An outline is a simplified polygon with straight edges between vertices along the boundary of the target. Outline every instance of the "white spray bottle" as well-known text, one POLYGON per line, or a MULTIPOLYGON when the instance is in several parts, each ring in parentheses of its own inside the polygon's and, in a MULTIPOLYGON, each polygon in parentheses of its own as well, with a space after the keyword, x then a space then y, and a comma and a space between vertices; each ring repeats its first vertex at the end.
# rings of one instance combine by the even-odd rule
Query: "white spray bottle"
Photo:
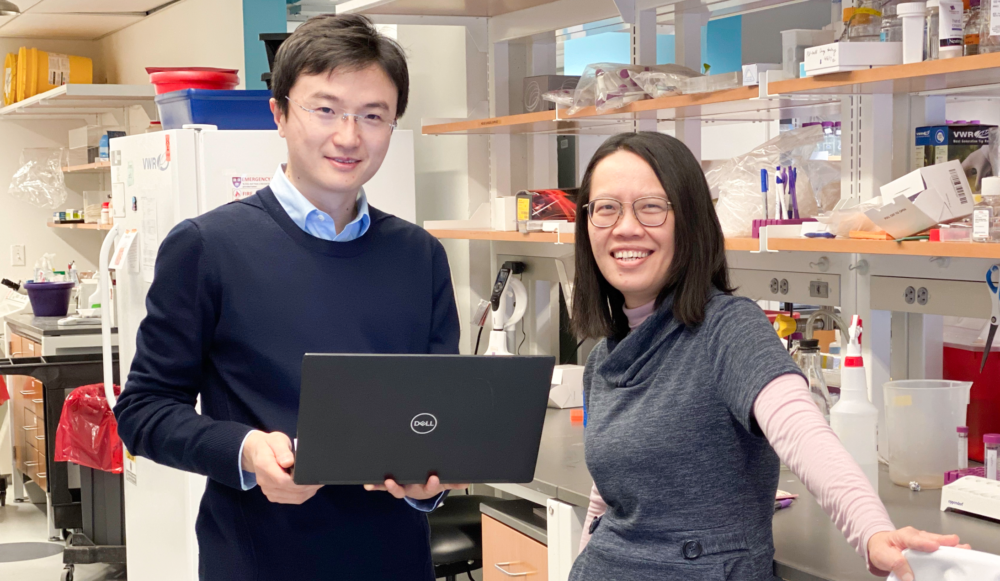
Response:
POLYGON ((869 400, 866 374, 861 354, 860 341, 863 323, 855 314, 849 331, 850 341, 841 368, 841 392, 840 401, 830 411, 830 421, 831 427, 847 450, 858 464, 877 492, 878 488, 877 422, 878 410, 869 400))

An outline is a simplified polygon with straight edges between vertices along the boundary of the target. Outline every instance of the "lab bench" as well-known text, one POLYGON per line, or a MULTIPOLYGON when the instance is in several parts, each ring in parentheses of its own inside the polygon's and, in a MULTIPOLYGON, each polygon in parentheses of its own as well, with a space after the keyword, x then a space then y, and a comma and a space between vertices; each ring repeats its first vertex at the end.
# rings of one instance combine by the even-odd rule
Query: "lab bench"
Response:
MULTIPOLYGON (((552 499, 573 506, 579 515, 586 511, 593 482, 585 465, 582 424, 570 423, 570 410, 549 410, 546 415, 534 480, 528 484, 492 486, 507 493, 543 506, 549 505, 546 536, 542 537, 538 513, 522 505, 512 505, 513 509, 500 511, 483 506, 484 515, 529 538, 549 545, 548 558, 565 558, 565 551, 555 555, 552 544, 567 542, 554 539, 552 499)), ((800 495, 791 507, 777 511, 774 517, 775 574, 788 581, 858 581, 876 579, 866 571, 864 560, 853 549, 798 478, 787 469, 781 469, 779 489, 800 495)), ((971 516, 939 510, 941 490, 914 491, 891 483, 887 467, 882 465, 879 477, 879 493, 895 525, 899 527, 909 526, 935 533, 959 535, 962 542, 970 544, 977 550, 1000 555, 1000 524, 971 516)), ((556 526, 556 534, 565 534, 566 529, 556 526)))
MULTIPOLYGON (((55 435, 65 398, 71 390, 62 388, 64 374, 74 375, 68 368, 63 372, 53 370, 42 374, 56 379, 47 384, 28 374, 8 376, 8 382, 13 393, 10 409, 11 432, 14 466, 14 499, 26 498, 25 479, 33 481, 46 495, 50 539, 59 537, 61 529, 78 528, 82 525, 78 496, 82 485, 78 468, 69 464, 52 462, 55 435)), ((3 318, 5 345, 0 351, 0 361, 6 357, 9 364, 65 359, 101 353, 101 325, 60 326, 57 322, 63 317, 36 317, 32 315, 8 315, 3 318)), ((113 329, 112 344, 117 346, 117 334, 113 329)))

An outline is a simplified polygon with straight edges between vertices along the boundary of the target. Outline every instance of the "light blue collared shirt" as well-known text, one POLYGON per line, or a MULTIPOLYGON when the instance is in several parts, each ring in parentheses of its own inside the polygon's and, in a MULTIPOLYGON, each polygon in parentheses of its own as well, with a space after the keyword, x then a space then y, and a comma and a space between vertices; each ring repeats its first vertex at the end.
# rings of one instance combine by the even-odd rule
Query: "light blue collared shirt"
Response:
MULTIPOLYGON (((315 237, 334 242, 348 242, 358 239, 368 231, 371 221, 368 202, 363 189, 359 192, 357 200, 357 216, 340 233, 336 232, 334 220, 326 213, 318 209, 302 195, 287 178, 284 165, 280 165, 270 183, 270 187, 279 203, 295 224, 305 232, 315 237)), ((415 509, 427 512, 435 510, 444 500, 446 492, 434 498, 425 500, 405 498, 406 502, 415 509)), ((255 473, 242 471, 242 454, 249 432, 241 445, 237 465, 241 475, 241 485, 244 490, 250 490, 257 485, 255 473)))
POLYGON ((368 202, 363 189, 359 192, 357 199, 357 216, 339 234, 331 216, 315 207, 305 196, 300 193, 288 179, 285 173, 285 165, 280 165, 269 185, 281 206, 296 225, 307 233, 320 239, 336 242, 348 242, 360 238, 368 231, 371 221, 368 202))

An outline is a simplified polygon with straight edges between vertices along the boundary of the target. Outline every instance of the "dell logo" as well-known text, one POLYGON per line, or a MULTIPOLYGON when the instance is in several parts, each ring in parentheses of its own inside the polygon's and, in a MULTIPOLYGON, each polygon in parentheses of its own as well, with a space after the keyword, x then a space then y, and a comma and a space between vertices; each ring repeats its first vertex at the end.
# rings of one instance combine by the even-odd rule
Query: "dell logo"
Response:
POLYGON ((411 421, 410 424, 411 429, 416 433, 422 435, 427 434, 435 430, 437 426, 437 419, 434 415, 427 413, 417 414, 411 421))

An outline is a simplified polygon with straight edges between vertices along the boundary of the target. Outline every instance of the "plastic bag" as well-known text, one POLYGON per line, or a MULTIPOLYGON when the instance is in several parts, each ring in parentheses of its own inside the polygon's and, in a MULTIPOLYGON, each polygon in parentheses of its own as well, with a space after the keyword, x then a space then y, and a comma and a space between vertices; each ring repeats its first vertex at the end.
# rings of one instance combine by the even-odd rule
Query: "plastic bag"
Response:
POLYGON ((36 261, 34 268, 34 282, 53 282, 54 270, 52 264, 55 254, 47 253, 36 261))
POLYGON ((64 204, 68 196, 62 171, 64 154, 62 149, 45 149, 22 149, 20 160, 20 167, 11 180, 8 193, 17 199, 41 208, 56 209, 64 204))
POLYGON ((878 196, 852 207, 834 210, 817 216, 817 220, 821 223, 828 225, 828 231, 840 237, 849 237, 850 231, 883 232, 864 212, 883 206, 882 199, 878 196))
POLYGON ((668 65, 646 66, 608 63, 596 63, 587 66, 575 90, 572 105, 568 112, 571 116, 588 106, 596 106, 599 113, 622 107, 637 100, 680 94, 680 85, 684 79, 700 75, 695 71, 679 65, 668 65))
POLYGON ((768 195, 767 208, 770 216, 775 216, 777 188, 773 184, 773 176, 777 167, 790 165, 798 169, 796 192, 800 218, 813 217, 834 207, 840 198, 840 163, 809 159, 824 137, 822 126, 813 126, 785 132, 744 155, 731 159, 705 173, 713 196, 718 198, 716 209, 725 237, 750 237, 752 233, 752 220, 763 218, 765 209, 761 187, 761 169, 767 169, 772 177, 768 195))
MULTIPOLYGON (((123 473, 123 445, 117 433, 117 422, 104 393, 104 384, 93 384, 75 388, 66 399, 56 434, 55 447, 55 461, 66 461, 95 469, 118 474, 123 473)), ((120 392, 120 386, 114 385, 114 391, 117 396, 120 392)))
POLYGON ((10 395, 6 384, 4 380, 3 376, 0 376, 0 406, 10 399, 10 395))

